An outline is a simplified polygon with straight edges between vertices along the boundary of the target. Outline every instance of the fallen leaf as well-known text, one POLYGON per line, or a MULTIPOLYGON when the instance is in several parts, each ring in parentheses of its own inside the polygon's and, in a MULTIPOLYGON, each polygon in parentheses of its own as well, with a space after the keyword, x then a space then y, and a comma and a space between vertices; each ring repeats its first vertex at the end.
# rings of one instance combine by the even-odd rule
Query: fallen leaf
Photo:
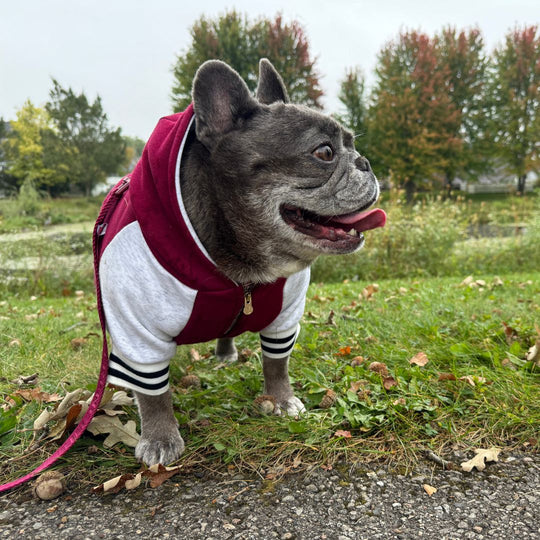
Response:
POLYGON ((503 321, 502 324, 503 325, 507 343, 510 344, 517 339, 518 335, 517 331, 513 328, 508 325, 503 321))
POLYGON ((419 352, 408 361, 412 365, 416 365, 422 367, 426 365, 429 361, 428 357, 427 357, 426 353, 422 352, 419 352))
POLYGON ((433 494, 437 492, 437 488, 434 487, 427 484, 423 484, 423 488, 427 494, 431 497, 433 494))
POLYGON ((3 411, 7 411, 16 406, 17 404, 15 400, 14 400, 9 396, 8 395, 5 399, 5 403, 0 407, 3 411))
POLYGON ((190 354, 191 360, 195 362, 200 361, 201 357, 200 358, 200 354, 195 348, 191 348, 193 349, 190 349, 190 354))
POLYGON ((438 381, 456 381, 457 379, 455 375, 451 373, 440 373, 438 379, 438 381))
POLYGON ((388 369, 386 365, 386 364, 379 362, 372 362, 368 367, 369 370, 378 373, 382 376, 384 377, 388 375, 388 369))
POLYGON ((50 394, 46 392, 41 391, 41 389, 37 387, 36 388, 16 390, 13 395, 18 395, 26 401, 35 401, 49 403, 60 401, 63 399, 59 394, 50 394))
POLYGON ((487 380, 483 377, 474 375, 475 376, 468 375, 467 376, 463 376, 458 379, 460 380, 468 383, 472 386, 475 387, 477 383, 485 384, 489 384, 487 380))
POLYGON ((501 449, 493 447, 489 449, 475 449, 475 457, 468 461, 461 463, 461 469, 467 472, 471 472, 474 467, 476 467, 478 471, 483 471, 485 468, 485 462, 497 462, 501 449))
POLYGON ((352 438, 350 431, 341 430, 337 430, 334 434, 334 438, 335 437, 352 438))
POLYGON ((19 386, 28 385, 33 385, 37 384, 38 380, 38 373, 34 373, 34 374, 27 376, 20 375, 20 376, 10 382, 19 386))
POLYGON ((331 310, 325 323, 326 325, 335 326, 336 326, 336 323, 334 321, 335 314, 334 310, 331 310))
POLYGON ((121 475, 107 481, 100 485, 93 488, 94 493, 104 493, 115 494, 125 488, 126 490, 134 489, 140 485, 142 478, 142 473, 140 472, 135 475, 130 473, 121 475))
POLYGON ((363 289, 361 295, 358 295, 361 299, 362 297, 367 300, 370 300, 375 293, 379 291, 379 285, 375 283, 370 285, 369 285, 363 289))
POLYGON ((356 367, 354 366, 359 366, 365 361, 364 357, 360 356, 355 356, 351 361, 351 366, 356 367))
POLYGON ((351 382, 349 390, 356 393, 357 392, 362 388, 363 388, 369 385, 369 382, 366 380, 358 380, 360 381, 355 381, 351 382))
POLYGON ((526 360, 529 361, 535 361, 540 364, 540 339, 537 339, 535 345, 530 348, 529 349, 526 355, 526 360))
POLYGON ((16 339, 11 340, 9 343, 9 347, 19 346, 23 345, 22 344, 21 340, 16 338, 16 339))
POLYGON ((474 280, 473 276, 471 275, 469 276, 468 276, 461 282, 460 286, 469 286, 474 280))
POLYGON ((94 417, 87 428, 93 435, 108 434, 104 442, 104 446, 109 448, 115 445, 116 443, 121 442, 130 447, 136 447, 140 437, 136 430, 136 425, 133 420, 129 420, 126 424, 122 424, 121 420, 116 416, 112 417, 107 415, 99 415, 94 417))
POLYGON ((177 474, 181 472, 182 466, 176 466, 168 467, 161 464, 157 464, 150 467, 147 471, 143 472, 143 476, 148 476, 150 479, 150 487, 154 488, 159 486, 168 479, 177 474))
POLYGON ((388 377, 384 377, 383 382, 383 387, 387 390, 391 389, 393 387, 398 385, 398 381, 396 380, 391 376, 386 376, 388 377))
POLYGON ((500 277, 499 276, 495 276, 493 280, 493 281, 492 285, 495 287, 499 286, 503 286, 504 284, 500 277))
POLYGON ((350 346, 346 346, 340 348, 338 353, 335 353, 339 356, 345 356, 351 353, 351 348, 350 346))
POLYGON ((85 346, 88 342, 88 340, 84 338, 73 338, 70 343, 73 350, 77 350, 80 349, 85 346))

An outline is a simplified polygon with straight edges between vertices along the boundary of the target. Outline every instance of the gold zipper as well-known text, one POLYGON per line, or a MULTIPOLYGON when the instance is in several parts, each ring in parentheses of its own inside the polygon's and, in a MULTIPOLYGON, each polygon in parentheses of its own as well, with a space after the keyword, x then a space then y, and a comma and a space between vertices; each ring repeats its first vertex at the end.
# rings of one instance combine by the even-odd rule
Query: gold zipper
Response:
POLYGON ((244 303, 243 312, 245 315, 249 315, 253 313, 252 295, 251 292, 253 286, 251 285, 246 285, 248 286, 244 286, 244 303))

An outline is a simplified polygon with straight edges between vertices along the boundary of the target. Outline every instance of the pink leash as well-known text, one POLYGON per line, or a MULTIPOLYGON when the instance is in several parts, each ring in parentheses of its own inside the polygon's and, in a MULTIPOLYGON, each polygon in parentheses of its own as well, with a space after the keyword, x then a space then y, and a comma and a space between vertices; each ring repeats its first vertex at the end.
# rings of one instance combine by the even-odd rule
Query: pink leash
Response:
POLYGON ((97 386, 92 400, 86 412, 75 429, 58 449, 40 465, 28 474, 13 481, 0 486, 0 493, 19 486, 31 479, 52 465, 71 448, 84 432, 94 416, 101 402, 106 385, 109 361, 105 317, 101 296, 101 290, 99 280, 99 251, 100 241, 106 231, 107 219, 116 206, 122 195, 129 187, 129 177, 124 177, 111 191, 104 201, 93 231, 93 249, 95 280, 98 312, 103 335, 103 341, 101 365, 97 386))

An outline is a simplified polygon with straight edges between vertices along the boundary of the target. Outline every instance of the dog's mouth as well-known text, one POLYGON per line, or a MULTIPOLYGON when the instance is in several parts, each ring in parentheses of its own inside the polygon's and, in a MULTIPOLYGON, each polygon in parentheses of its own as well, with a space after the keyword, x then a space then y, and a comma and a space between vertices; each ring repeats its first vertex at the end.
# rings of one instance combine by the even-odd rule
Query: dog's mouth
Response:
POLYGON ((361 245, 364 241, 363 232, 384 226, 386 222, 386 215, 384 211, 378 208, 366 211, 355 212, 339 216, 323 216, 295 206, 285 204, 280 207, 281 215, 284 221, 296 231, 313 238, 324 247, 341 251, 348 251, 361 245))

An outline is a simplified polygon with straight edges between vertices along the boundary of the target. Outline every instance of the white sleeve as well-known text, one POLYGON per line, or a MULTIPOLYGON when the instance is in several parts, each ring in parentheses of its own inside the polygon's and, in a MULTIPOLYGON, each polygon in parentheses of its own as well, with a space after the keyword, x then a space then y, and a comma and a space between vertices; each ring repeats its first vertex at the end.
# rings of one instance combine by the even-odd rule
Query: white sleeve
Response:
POLYGON ((168 365, 176 350, 175 338, 182 331, 190 317, 197 292, 181 283, 164 269, 154 257, 147 245, 137 222, 133 222, 120 231, 105 249, 100 261, 100 283, 107 326, 113 345, 110 359, 109 382, 137 390, 147 394, 161 394, 168 389, 168 365))
POLYGON ((275 320, 266 328, 260 332, 261 347, 266 357, 273 358, 282 358, 289 355, 294 345, 300 329, 299 322, 301 319, 304 311, 306 294, 310 279, 310 270, 309 267, 304 270, 290 276, 284 285, 282 310, 275 320))

